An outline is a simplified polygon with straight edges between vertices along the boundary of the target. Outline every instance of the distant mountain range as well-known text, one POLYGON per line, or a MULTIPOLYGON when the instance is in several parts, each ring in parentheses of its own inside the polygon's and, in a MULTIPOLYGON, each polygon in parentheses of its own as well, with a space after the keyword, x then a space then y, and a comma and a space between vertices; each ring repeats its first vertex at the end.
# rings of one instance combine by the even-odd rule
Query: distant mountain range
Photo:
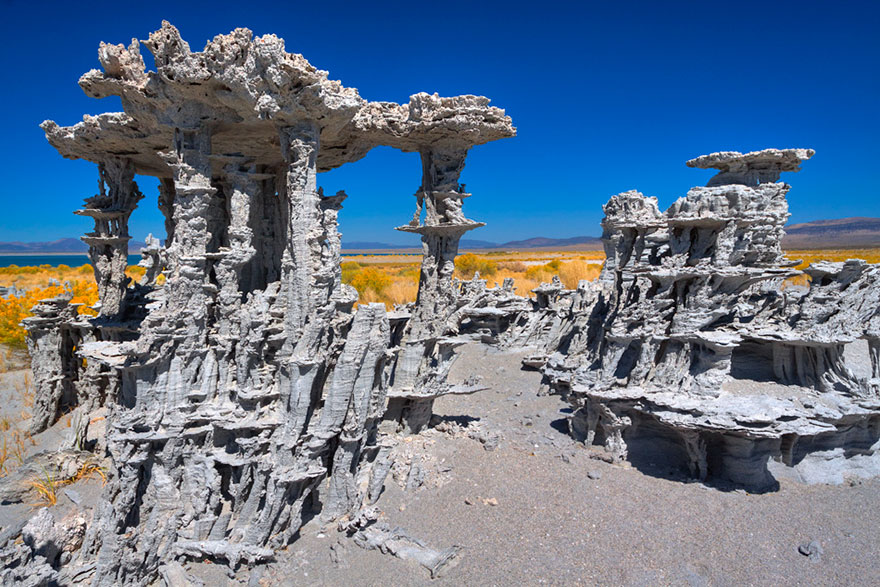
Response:
MULTIPOLYGON (((8 242, 0 242, 0 254, 16 254, 20 255, 35 254, 50 254, 54 253, 63 254, 86 254, 89 247, 78 238, 63 238, 57 240, 45 242, 22 242, 18 241, 8 242)), ((135 254, 146 245, 143 241, 131 240, 129 243, 129 251, 135 254)))
POLYGON ((880 247, 880 218, 857 217, 829 220, 818 220, 810 222, 790 225, 786 227, 786 236, 783 241, 784 248, 791 249, 846 248, 869 248, 880 247))
MULTIPOLYGON (((857 248, 867 248, 880 247, 880 218, 853 217, 830 220, 819 220, 787 226, 783 246, 788 249, 857 248)), ((475 250, 495 249, 512 250, 602 250, 602 242, 597 236, 579 236, 568 238, 537 237, 500 243, 482 240, 462 239, 460 248, 475 250)), ((49 254, 53 253, 84 254, 89 248, 77 238, 63 238, 48 242, 0 242, 0 254, 49 254)), ((373 241, 352 241, 342 243, 343 250, 411 250, 421 248, 418 244, 399 245, 373 241)), ((129 251, 134 255, 144 246, 144 242, 132 240, 129 244, 129 251)))
MULTIPOLYGON (((491 249, 502 249, 561 250, 571 249, 584 250, 602 250, 602 241, 598 237, 582 236, 562 239, 557 239, 542 237, 499 243, 489 241, 469 239, 461 239, 459 248, 472 250, 491 249)), ((420 248, 420 245, 396 245, 387 243, 367 241, 342 242, 343 250, 399 250, 420 248)))
MULTIPOLYGON (((829 220, 819 220, 803 223, 788 225, 782 247, 791 250, 804 249, 857 248, 869 248, 880 247, 880 218, 854 217, 829 220)), ((461 249, 546 250, 599 250, 603 249, 600 237, 581 236, 562 239, 542 237, 498 243, 477 240, 461 239, 461 249)), ((410 245, 394 245, 377 242, 353 242, 343 244, 343 249, 352 250, 376 250, 387 249, 394 250, 418 248, 410 245)))

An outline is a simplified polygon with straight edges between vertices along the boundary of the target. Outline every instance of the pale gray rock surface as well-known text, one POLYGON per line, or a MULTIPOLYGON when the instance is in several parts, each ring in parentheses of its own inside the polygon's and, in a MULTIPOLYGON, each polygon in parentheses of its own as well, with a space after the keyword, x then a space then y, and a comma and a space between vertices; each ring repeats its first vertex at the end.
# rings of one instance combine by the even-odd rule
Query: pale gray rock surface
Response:
MULTIPOLYGON (((271 34, 256 38, 246 28, 216 37, 196 53, 167 21, 143 43, 152 52, 157 70, 147 72, 137 39, 128 46, 100 44, 100 69, 83 74, 79 84, 90 97, 120 96, 125 112, 88 116, 70 128, 44 121, 47 139, 63 156, 96 162, 99 169, 99 190, 77 213, 94 219, 94 231, 86 235, 100 296, 96 319, 80 318, 66 297, 42 301, 26 324, 38 391, 33 431, 45 429, 69 408, 85 414, 77 439, 93 438, 90 414, 106 411, 106 432, 94 448, 106 448, 112 467, 108 486, 71 564, 86 569, 94 586, 183 580, 175 561, 210 559, 235 567, 263 563, 295 539, 302 524, 318 511, 326 519, 351 517, 378 494, 391 465, 386 462, 399 430, 419 431, 430 421, 432 401, 443 394, 476 392, 478 385, 451 386, 445 382, 458 341, 445 320, 457 305, 452 276, 460 235, 481 225, 463 215, 464 185, 458 182, 469 148, 516 134, 509 117, 483 97, 416 94, 405 104, 367 101, 298 55, 286 53, 283 41, 271 34), (425 249, 418 304, 390 320, 383 304, 356 304, 356 290, 342 283, 337 217, 347 194, 323 195, 316 174, 358 159, 380 144, 421 154, 423 166, 414 219, 402 229, 421 234, 425 249), (150 236, 142 253, 146 274, 137 285, 127 279, 128 218, 143 196, 133 179, 137 173, 160 178, 158 205, 165 218, 165 243, 150 236)), ((15 550, 20 564, 3 579, 20 580, 40 566, 51 579, 61 563, 35 547, 32 555, 15 550)), ((380 541, 387 552, 426 563, 433 554, 414 539, 393 533, 380 541)))
POLYGON ((880 461, 880 409, 877 323, 880 306, 880 267, 863 262, 817 263, 799 272, 782 254, 781 241, 788 214, 785 183, 773 183, 780 171, 795 171, 812 150, 767 150, 748 154, 718 153, 693 160, 688 165, 722 169, 709 186, 694 188, 661 214, 654 199, 629 191, 610 198, 603 223, 606 260, 600 279, 569 292, 557 282, 541 286, 530 310, 508 313, 509 328, 498 336, 501 346, 539 349, 523 363, 543 371, 546 382, 573 405, 568 428, 588 444, 603 443, 612 459, 645 462, 663 460, 681 464, 695 477, 763 489, 777 485, 770 471, 787 470, 802 481, 835 483, 876 475, 880 461), (858 375, 845 351, 859 342, 858 375), (809 278, 804 287, 787 280, 809 278))
POLYGON ((739 184, 754 186, 764 183, 779 181, 780 172, 799 171, 801 162, 810 158, 815 154, 815 150, 799 148, 795 149, 768 149, 744 154, 733 151, 720 152, 706 155, 687 161, 689 167, 705 169, 715 168, 720 172, 710 180, 708 186, 731 184, 739 184))

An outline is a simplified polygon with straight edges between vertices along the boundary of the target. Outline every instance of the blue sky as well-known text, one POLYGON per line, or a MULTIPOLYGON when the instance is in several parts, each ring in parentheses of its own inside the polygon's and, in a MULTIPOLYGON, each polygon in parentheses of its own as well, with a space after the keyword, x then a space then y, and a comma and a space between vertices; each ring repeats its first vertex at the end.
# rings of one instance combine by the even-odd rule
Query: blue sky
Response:
MULTIPOLYGON (((602 205, 610 195, 633 188, 658 197, 665 208, 692 186, 705 184, 711 172, 686 168, 686 159, 718 150, 753 150, 768 147, 812 147, 818 152, 801 173, 784 176, 793 186, 789 199, 793 222, 851 216, 880 216, 876 147, 880 129, 880 3, 876 2, 572 2, 355 2, 216 2, 206 3, 119 2, 63 3, 2 0, 0 64, 7 79, 2 92, 5 137, 0 143, 6 174, 0 186, 4 214, 0 218, 0 241, 51 239, 79 235, 90 229, 88 220, 71 214, 97 188, 97 168, 88 162, 63 160, 48 144, 37 125, 46 118, 67 126, 90 114, 121 109, 117 98, 93 100, 77 87, 77 77, 97 64, 98 42, 128 43, 133 36, 143 39, 166 19, 176 25, 195 51, 210 38, 239 26, 284 37, 288 51, 299 53, 370 100, 406 101, 411 93, 483 94, 512 116, 520 136, 472 149, 462 179, 475 196, 466 202, 466 214, 489 225, 469 234, 469 238, 498 241, 541 236, 599 235, 602 205)), ((421 171, 417 156, 380 147, 360 161, 318 176, 328 194, 344 188, 350 196, 339 219, 345 241, 411 242, 392 228, 410 219, 421 171)), ((138 178, 146 197, 131 219, 134 238, 163 233, 153 178, 138 178)))

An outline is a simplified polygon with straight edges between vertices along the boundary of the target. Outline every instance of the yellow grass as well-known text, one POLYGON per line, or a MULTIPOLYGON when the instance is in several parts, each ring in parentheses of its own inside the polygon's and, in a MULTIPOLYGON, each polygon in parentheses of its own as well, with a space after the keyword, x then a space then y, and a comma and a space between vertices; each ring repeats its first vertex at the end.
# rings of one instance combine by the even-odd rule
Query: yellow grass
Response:
POLYGON ((42 476, 30 481, 31 488, 35 490, 38 496, 39 501, 33 505, 34 507, 43 506, 54 506, 57 502, 57 489, 60 484, 44 469, 42 476))
POLYGON ((786 256, 790 259, 803 261, 795 267, 801 270, 812 263, 820 261, 831 261, 836 262, 845 261, 849 259, 862 259, 870 263, 880 263, 880 249, 875 248, 873 249, 838 249, 816 250, 798 250, 786 251, 786 256))
MULTIPOLYGON (((803 269, 814 263, 822 261, 840 262, 852 259, 861 259, 871 263, 880 263, 880 249, 836 249, 796 250, 786 251, 786 255, 789 259, 801 261, 794 268, 803 269)), ((785 279, 781 288, 786 289, 792 286, 808 286, 811 280, 809 276, 804 274, 785 279)))
MULTIPOLYGON (((524 251, 490 251, 479 253, 463 253, 456 260, 456 276, 461 279, 471 279, 476 271, 492 285, 509 277, 514 278, 517 294, 531 296, 531 290, 558 275, 566 288, 575 288, 580 279, 592 280, 598 276, 604 256, 603 251, 570 251, 548 252, 524 251)), ((15 286, 26 291, 26 296, 0 301, 0 344, 24 348, 24 331, 17 324, 30 314, 30 308, 40 299, 60 294, 65 286, 48 286, 49 280, 54 279, 67 286, 74 295, 74 302, 86 304, 79 310, 84 313, 93 313, 87 308, 97 302, 97 290, 90 264, 77 267, 41 265, 37 267, 0 267, 0 286, 15 286)), ((421 254, 374 255, 367 253, 345 256, 342 266, 342 280, 357 289, 360 303, 381 302, 390 308, 395 305, 415 301, 417 295, 421 254)), ((797 269, 819 260, 840 261, 852 258, 860 258, 872 263, 880 263, 880 249, 852 249, 848 250, 794 250, 786 252, 789 259, 802 259, 797 269)), ((143 267, 129 266, 126 273, 136 282, 144 273, 143 267)), ((789 285, 806 283, 806 278, 794 278, 789 285)), ((0 361, 0 372, 4 369, 5 362, 0 361)))
POLYGON ((415 300, 418 288, 419 272, 419 263, 412 263, 390 262, 382 264, 363 264, 353 261, 346 261, 341 264, 343 282, 353 286, 358 292, 360 303, 380 302, 391 308, 396 304, 401 304, 415 300))
MULTIPOLYGON (((19 325, 21 320, 31 315, 31 309, 39 300, 57 296, 66 291, 73 295, 72 303, 80 304, 79 313, 89 315, 96 315, 91 308, 98 300, 98 293, 92 267, 88 264, 73 268, 63 264, 56 267, 45 265, 30 267, 11 266, 0 268, 0 286, 13 286, 24 291, 24 295, 12 296, 0 300, 0 343, 13 348, 21 349, 25 347, 25 331, 19 325), (55 280, 62 285, 50 285, 50 280, 55 280)), ((130 266, 127 270, 128 276, 137 281, 146 270, 138 266, 130 266)))
MULTIPOLYGON (((20 412, 16 417, 9 412, 5 413, 0 418, 0 477, 4 476, 13 468, 22 464, 25 460, 27 443, 35 447, 37 443, 29 431, 18 428, 33 416, 26 408, 20 412)), ((14 380, 13 386, 15 391, 21 398, 22 405, 26 407, 33 407, 35 396, 30 372, 25 372, 22 380, 14 380)))
POLYGON ((25 457, 25 441, 30 439, 33 444, 33 440, 28 433, 24 433, 14 428, 10 430, 4 430, 0 435, 0 477, 4 476, 10 471, 13 466, 17 466, 23 464, 25 457))
MULTIPOLYGON (((533 297, 531 290, 543 283, 549 283, 554 276, 558 276, 566 288, 572 289, 576 288, 580 280, 594 280, 601 272, 601 264, 589 261, 596 258, 583 255, 574 258, 568 257, 556 258, 543 263, 527 257, 494 263, 490 258, 481 261, 491 263, 495 266, 481 267, 480 276, 487 279, 488 285, 499 284, 506 278, 513 278, 516 291, 519 295, 533 297)), ((462 279, 469 279, 473 277, 478 262, 464 255, 456 259, 456 274, 462 279), (459 263, 464 257, 466 262, 459 263)))
POLYGON ((39 502, 31 505, 36 506, 54 506, 57 502, 57 492, 58 488, 97 476, 101 478, 102 484, 106 484, 106 474, 102 467, 92 462, 85 462, 74 475, 68 478, 60 479, 53 476, 45 470, 39 477, 32 479, 29 483, 32 489, 34 489, 38 497, 39 502))
MULTIPOLYGON (((504 279, 509 277, 514 279, 517 293, 524 296, 533 296, 531 290, 549 281, 557 274, 567 288, 575 288, 581 279, 591 280, 597 277, 601 269, 602 254, 594 251, 583 253, 572 252, 558 253, 517 253, 479 254, 467 253, 457 256, 455 277, 469 281, 477 271, 483 279, 487 279, 489 287, 502 283, 504 279)), ((391 309, 394 305, 415 301, 417 295, 421 256, 396 255, 387 257, 373 256, 362 256, 350 257, 341 264, 343 282, 351 285, 358 290, 360 303, 381 302, 391 309)))
MULTIPOLYGON (((550 282, 554 275, 558 275, 566 288, 574 289, 580 280, 593 280, 599 275, 604 255, 601 251, 528 252, 463 253, 456 258, 456 278, 471 279, 477 270, 491 287, 509 277, 514 279, 517 294, 532 297, 531 291, 542 283, 550 282)), ((412 301, 416 299, 420 255, 402 255, 382 256, 366 254, 346 257, 343 267, 343 281, 355 286, 359 293, 361 302, 383 302, 390 307, 396 304, 412 301)), ((788 258, 804 260, 796 268, 804 268, 810 263, 823 260, 840 261, 852 258, 860 258, 872 263, 880 263, 880 249, 854 249, 850 250, 799 250, 787 252, 788 258)), ((805 276, 798 276, 787 281, 785 286, 806 285, 809 279, 805 276)))
MULTIPOLYGON (((20 289, 27 289, 37 287, 47 287, 50 279, 54 279, 62 283, 82 281, 86 283, 94 283, 94 274, 92 266, 88 264, 76 267, 71 267, 63 264, 53 267, 47 264, 36 266, 23 266, 11 265, 7 267, 0 267, 0 286, 15 286, 20 289)), ((145 268, 136 265, 126 267, 126 274, 136 281, 145 273, 145 268)))

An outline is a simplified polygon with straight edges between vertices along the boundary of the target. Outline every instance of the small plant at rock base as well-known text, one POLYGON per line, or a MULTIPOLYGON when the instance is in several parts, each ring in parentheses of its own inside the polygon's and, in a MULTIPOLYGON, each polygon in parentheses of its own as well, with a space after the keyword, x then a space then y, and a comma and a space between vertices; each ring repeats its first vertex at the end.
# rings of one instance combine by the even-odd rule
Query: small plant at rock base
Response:
POLYGON ((44 469, 42 475, 38 478, 30 481, 30 485, 36 492, 40 501, 31 505, 36 506, 54 506, 57 502, 57 491, 59 487, 76 483, 80 481, 90 479, 96 476, 101 478, 102 485, 106 484, 107 478, 104 469, 99 465, 91 461, 87 461, 78 469, 74 475, 66 479, 58 479, 44 469))
POLYGON ((2 435, 2 440, 0 440, 0 478, 8 473, 12 470, 10 458, 14 459, 18 465, 23 464, 25 457, 25 438, 31 439, 29 435, 20 433, 18 430, 12 429, 11 440, 4 432, 2 435))
POLYGON ((24 463, 25 455, 25 447, 24 440, 21 433, 16 430, 13 433, 13 444, 12 453, 19 465, 21 465, 24 463))
POLYGON ((57 488, 59 484, 56 481, 44 468, 43 471, 43 476, 30 482, 30 486, 37 492, 40 502, 33 504, 35 507, 42 506, 54 506, 57 502, 57 488))
POLYGON ((102 481, 102 485, 106 484, 107 478, 104 469, 100 466, 92 462, 85 462, 80 468, 71 478, 63 482, 63 484, 71 484, 85 479, 89 479, 96 475, 100 477, 102 481))
POLYGON ((6 464, 8 457, 8 450, 7 441, 5 433, 2 438, 2 445, 0 445, 0 477, 4 476, 8 471, 6 464))

